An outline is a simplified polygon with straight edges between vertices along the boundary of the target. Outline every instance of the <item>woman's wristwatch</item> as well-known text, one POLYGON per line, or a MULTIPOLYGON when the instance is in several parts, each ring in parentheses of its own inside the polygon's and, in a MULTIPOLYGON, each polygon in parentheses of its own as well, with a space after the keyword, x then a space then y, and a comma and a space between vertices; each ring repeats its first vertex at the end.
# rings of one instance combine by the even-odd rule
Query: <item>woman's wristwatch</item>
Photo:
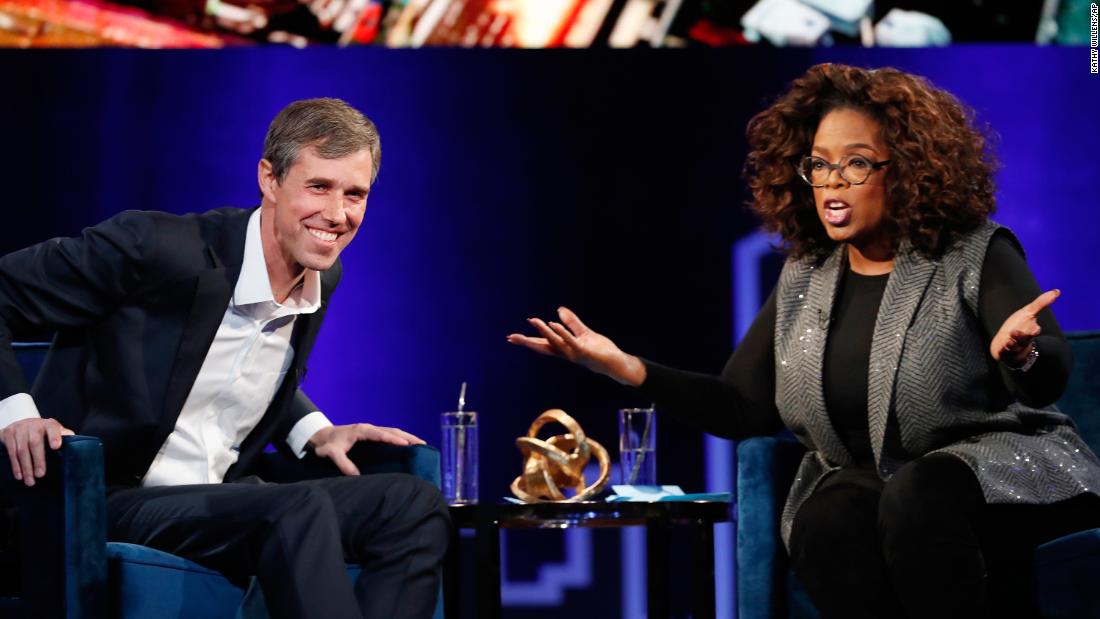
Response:
POLYGON ((1024 361, 1022 365, 1015 367, 1013 365, 1006 363, 1006 365, 1010 371, 1019 372, 1026 372, 1030 370, 1037 360, 1039 356, 1039 352, 1037 346, 1035 337, 1030 342, 1029 348, 1024 361))

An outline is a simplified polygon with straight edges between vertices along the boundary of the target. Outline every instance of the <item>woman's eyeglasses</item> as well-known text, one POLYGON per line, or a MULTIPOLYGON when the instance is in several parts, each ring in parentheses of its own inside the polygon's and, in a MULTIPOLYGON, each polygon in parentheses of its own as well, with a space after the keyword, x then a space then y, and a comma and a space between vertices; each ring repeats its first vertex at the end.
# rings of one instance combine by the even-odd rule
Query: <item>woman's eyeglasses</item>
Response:
POLYGON ((890 160, 875 162, 857 154, 843 158, 839 163, 832 164, 820 157, 812 156, 804 156, 796 167, 801 178, 813 187, 825 187, 833 170, 838 170, 840 175, 844 180, 853 185, 864 184, 873 172, 884 167, 889 164, 890 160))

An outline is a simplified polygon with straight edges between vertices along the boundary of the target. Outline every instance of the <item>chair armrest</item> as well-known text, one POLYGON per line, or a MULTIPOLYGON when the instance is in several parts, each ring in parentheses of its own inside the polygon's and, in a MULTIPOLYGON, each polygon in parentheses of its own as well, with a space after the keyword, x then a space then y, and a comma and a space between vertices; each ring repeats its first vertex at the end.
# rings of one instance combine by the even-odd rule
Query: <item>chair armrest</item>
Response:
POLYGON ((737 539, 736 545, 738 616, 743 619, 785 616, 788 563, 779 534, 779 517, 798 463, 805 449, 794 440, 782 437, 756 437, 739 442, 737 449, 737 539))
MULTIPOLYGON (((369 442, 359 442, 349 452, 349 456, 363 474, 389 473, 398 472, 408 473, 430 482, 437 487, 441 487, 440 456, 436 448, 427 445, 401 446, 369 442)), ((264 453, 264 461, 260 469, 260 477, 267 481, 283 483, 336 476, 342 474, 330 460, 310 454, 299 460, 279 452, 264 453)))
POLYGON ((106 512, 102 445, 97 438, 85 436, 67 436, 59 450, 47 453, 47 474, 29 488, 12 476, 6 449, 0 444, 0 485, 7 504, 17 511, 19 567, 21 586, 21 599, 30 616, 39 617, 91 618, 105 616, 105 587, 107 576, 106 541, 106 512))

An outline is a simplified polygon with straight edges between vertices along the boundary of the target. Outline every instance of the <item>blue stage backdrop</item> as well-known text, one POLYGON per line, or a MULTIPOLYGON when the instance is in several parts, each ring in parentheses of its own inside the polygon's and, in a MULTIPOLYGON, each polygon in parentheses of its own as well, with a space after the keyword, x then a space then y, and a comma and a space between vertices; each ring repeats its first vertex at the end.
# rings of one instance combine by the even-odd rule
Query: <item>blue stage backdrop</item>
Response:
MULTIPOLYGON (((734 316, 750 314, 773 284, 776 260, 757 250, 735 278, 731 252, 755 227, 740 177, 746 121, 812 63, 831 60, 871 66, 891 65, 924 74, 968 103, 1001 135, 998 220, 1017 230, 1041 285, 1064 290, 1054 309, 1066 329, 1100 328, 1095 268, 1100 167, 1100 80, 1089 74, 1087 49, 967 46, 938 50, 735 50, 532 52, 247 49, 206 52, 65 51, 0 53, 5 83, 0 109, 9 138, 0 156, 7 223, 0 232, 0 250, 8 251, 58 235, 68 235, 126 208, 184 212, 258 203, 255 170, 267 121, 288 101, 313 96, 340 96, 365 111, 380 127, 383 145, 381 173, 361 232, 344 257, 344 275, 311 360, 306 390, 332 419, 402 426, 438 444, 438 413, 454 407, 460 381, 469 382, 468 407, 481 412, 482 499, 498 500, 521 467, 513 441, 544 408, 563 407, 606 445, 615 445, 615 408, 646 403, 610 381, 506 345, 504 336, 563 304, 634 353, 680 367, 718 371, 738 334, 734 316)), ((634 557, 633 541, 619 551, 615 534, 559 538, 511 537, 505 599, 515 617, 560 617, 561 608, 586 608, 584 616, 642 616, 644 595, 638 570, 620 570, 620 557, 634 557)), ((698 431, 665 418, 660 427, 660 478, 691 491, 728 484, 728 444, 704 440, 698 431)), ((719 566, 722 616, 728 617, 733 598, 727 530, 719 566)))

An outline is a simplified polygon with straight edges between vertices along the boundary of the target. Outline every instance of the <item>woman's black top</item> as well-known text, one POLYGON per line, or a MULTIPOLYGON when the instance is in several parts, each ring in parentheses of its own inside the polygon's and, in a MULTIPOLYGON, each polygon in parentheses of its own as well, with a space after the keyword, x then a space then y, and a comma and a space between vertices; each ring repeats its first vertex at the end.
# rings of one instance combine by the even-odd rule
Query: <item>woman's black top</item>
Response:
MULTIPOLYGON (((639 390, 665 412, 718 436, 736 438, 776 433, 782 426, 775 403, 774 337, 776 308, 774 289, 719 376, 676 370, 645 360, 648 375, 639 390)), ((837 432, 859 466, 874 466, 868 427, 867 399, 869 358, 874 325, 888 276, 865 276, 847 270, 838 288, 825 354, 823 384, 826 407, 837 432)), ((987 343, 1010 315, 1032 301, 1042 292, 1017 246, 1005 235, 995 234, 984 259, 979 296, 979 318, 987 343)), ((1042 333, 1035 342, 1041 354, 1028 372, 1013 372, 1003 363, 999 363, 1004 404, 1014 399, 1035 407, 1051 404, 1062 394, 1072 363, 1072 353, 1049 307, 1039 313, 1038 320, 1042 333)))
POLYGON ((870 276, 858 274, 848 269, 841 277, 826 346, 823 379, 823 387, 827 411, 838 435, 853 457, 858 467, 875 468, 869 435, 868 416, 868 371, 873 329, 889 274, 870 276))

